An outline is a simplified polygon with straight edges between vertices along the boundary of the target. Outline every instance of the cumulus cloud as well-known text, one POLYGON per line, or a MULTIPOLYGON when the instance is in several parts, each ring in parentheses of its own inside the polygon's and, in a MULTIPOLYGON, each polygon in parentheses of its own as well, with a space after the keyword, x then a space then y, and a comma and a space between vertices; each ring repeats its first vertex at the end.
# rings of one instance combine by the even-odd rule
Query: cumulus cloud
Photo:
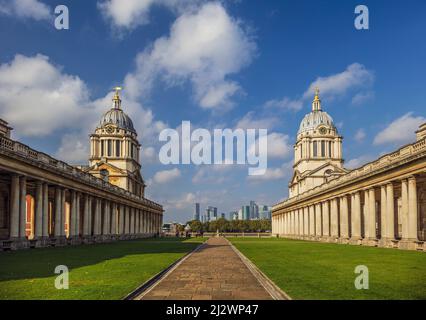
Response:
POLYGON ((267 153, 268 159, 273 158, 285 158, 289 157, 292 153, 292 148, 289 136, 284 134, 273 132, 264 137, 260 137, 255 143, 248 147, 248 154, 252 155, 256 154, 256 146, 262 144, 267 143, 267 153))
POLYGON ((415 141, 415 132, 418 128, 420 124, 426 122, 426 118, 419 116, 413 116, 413 112, 410 112, 397 119, 392 122, 384 129, 376 135, 373 142, 375 145, 388 144, 403 144, 415 141))
MULTIPOLYGON (((47 56, 38 54, 30 57, 17 54, 12 61, 0 65, 0 111, 1 117, 8 121, 16 130, 17 137, 60 137, 62 142, 55 155, 61 159, 75 163, 87 161, 89 155, 87 135, 94 130, 102 114, 111 107, 112 92, 98 99, 91 99, 85 83, 77 76, 64 73, 61 67, 52 63, 47 56)), ((164 123, 155 120, 151 110, 143 107, 140 103, 127 98, 123 95, 123 107, 133 120, 142 143, 153 143, 157 141, 157 133, 165 127, 164 123)))
POLYGON ((0 0, 0 14, 18 17, 19 18, 27 18, 37 20, 47 20, 51 18, 50 8, 42 2, 37 0, 0 0))
POLYGON ((374 156, 370 155, 361 155, 360 157, 354 158, 350 160, 345 163, 345 168, 350 169, 354 169, 358 168, 367 163, 374 160, 375 158, 374 156))
POLYGON ((170 182, 180 177, 181 175, 181 173, 179 169, 177 168, 173 168, 175 169, 159 171, 154 175, 153 180, 155 183, 162 184, 170 182))
POLYGON ((260 175, 255 175, 249 176, 248 175, 247 180, 251 182, 266 182, 276 180, 284 180, 285 178, 289 178, 292 172, 292 162, 285 162, 281 167, 275 168, 268 168, 265 173, 266 174, 260 175))
POLYGON ((148 24, 150 20, 149 14, 153 6, 161 6, 177 12, 181 12, 184 10, 189 10, 198 4, 202 2, 202 0, 106 0, 104 1, 98 1, 98 7, 105 19, 111 22, 111 23, 114 28, 131 30, 139 26, 148 24))
MULTIPOLYGON (((358 63, 354 63, 350 65, 342 72, 324 77, 319 77, 309 85, 309 86, 299 98, 293 99, 286 97, 280 99, 267 101, 264 105, 266 108, 271 107, 288 110, 297 111, 301 109, 304 103, 312 100, 315 88, 319 88, 321 92, 321 97, 331 100, 345 95, 352 90, 362 90, 371 87, 374 81, 374 74, 363 65, 358 63)), ((354 96, 355 102, 363 102, 361 101, 367 97, 363 96, 354 96)), ((373 93, 369 91, 370 98, 373 93)))
POLYGON ((250 111, 242 118, 238 121, 235 127, 237 129, 267 129, 269 130, 275 127, 279 124, 279 119, 276 117, 260 117, 256 116, 254 112, 250 111))
POLYGON ((351 101, 353 105, 361 105, 366 102, 371 100, 374 99, 375 95, 374 92, 370 91, 366 91, 368 92, 361 92, 356 94, 352 99, 352 101, 351 101))
POLYGON ((365 139, 366 135, 365 130, 361 128, 362 129, 357 130, 357 132, 355 134, 354 138, 357 142, 361 142, 365 139))
POLYGON ((188 81, 192 84, 194 100, 203 108, 212 109, 220 107, 227 108, 232 106, 232 97, 242 90, 239 84, 229 79, 230 75, 235 74, 250 63, 256 50, 256 46, 239 21, 231 17, 220 3, 215 2, 205 4, 195 11, 183 13, 172 25, 169 35, 157 39, 152 46, 139 54, 136 59, 136 70, 126 76, 125 85, 129 93, 134 97, 149 93, 155 81, 159 80, 170 86, 176 85, 188 81))

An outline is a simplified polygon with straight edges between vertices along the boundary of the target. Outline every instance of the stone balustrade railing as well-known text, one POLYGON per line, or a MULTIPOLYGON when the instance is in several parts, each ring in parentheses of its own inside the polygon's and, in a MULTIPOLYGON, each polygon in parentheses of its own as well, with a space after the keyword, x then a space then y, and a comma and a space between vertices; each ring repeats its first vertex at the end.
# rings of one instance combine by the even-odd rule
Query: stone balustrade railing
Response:
POLYGON ((55 159, 48 155, 42 152, 39 152, 17 141, 9 139, 5 137, 0 137, 0 153, 5 151, 21 157, 25 160, 30 160, 54 170, 70 176, 75 179, 76 178, 84 182, 107 191, 115 193, 127 198, 155 208, 162 211, 161 205, 142 197, 133 194, 128 191, 121 188, 94 176, 68 164, 62 161, 55 159))
POLYGON ((375 161, 368 163, 361 167, 353 170, 347 174, 343 175, 298 195, 288 199, 274 206, 272 210, 276 210, 292 204, 316 194, 319 192, 325 192, 335 187, 346 183, 367 175, 373 172, 376 172, 393 164, 418 154, 426 152, 426 139, 423 139, 415 143, 407 145, 392 153, 384 155, 375 161))

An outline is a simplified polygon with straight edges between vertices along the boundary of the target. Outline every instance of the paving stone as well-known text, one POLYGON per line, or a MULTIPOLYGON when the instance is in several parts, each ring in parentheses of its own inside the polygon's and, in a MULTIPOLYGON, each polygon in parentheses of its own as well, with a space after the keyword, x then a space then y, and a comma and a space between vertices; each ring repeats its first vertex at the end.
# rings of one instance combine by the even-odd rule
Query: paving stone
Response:
POLYGON ((182 300, 245 300, 249 299, 258 300, 268 300, 272 298, 241 260, 226 240, 220 237, 215 237, 209 239, 204 247, 190 256, 174 270, 163 279, 150 291, 144 295, 142 299, 150 300, 157 299, 182 300))

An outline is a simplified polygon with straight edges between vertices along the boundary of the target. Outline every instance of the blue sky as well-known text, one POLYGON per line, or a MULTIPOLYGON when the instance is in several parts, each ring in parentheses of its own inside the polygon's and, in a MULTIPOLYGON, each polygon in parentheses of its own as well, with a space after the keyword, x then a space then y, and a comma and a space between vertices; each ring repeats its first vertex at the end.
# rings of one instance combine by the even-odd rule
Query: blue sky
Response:
POLYGON ((133 118, 143 146, 143 175, 148 184, 147 196, 165 205, 166 221, 175 220, 183 222, 191 218, 194 202, 217 206, 220 212, 229 212, 252 200, 271 205, 286 197, 288 181, 291 175, 292 148, 300 121, 310 109, 314 85, 320 86, 323 109, 330 113, 344 138, 343 147, 347 166, 356 167, 413 140, 416 127, 425 120, 426 26, 424 1, 362 1, 369 8, 370 30, 354 29, 356 1, 272 1, 132 0, 66 1, 30 0, 24 8, 19 0, 0 1, 0 115, 15 128, 14 137, 36 148, 72 163, 84 163, 87 158, 88 136, 103 112, 109 109, 112 86, 124 85, 123 107, 133 118), (246 127, 267 128, 269 132, 269 170, 263 178, 248 178, 246 166, 217 167, 207 166, 161 165, 158 160, 159 143, 158 134, 162 128, 178 128, 183 120, 189 120, 194 126, 208 129, 246 127), (67 5, 70 12, 70 30, 57 31, 53 26, 53 8, 61 3, 67 5))

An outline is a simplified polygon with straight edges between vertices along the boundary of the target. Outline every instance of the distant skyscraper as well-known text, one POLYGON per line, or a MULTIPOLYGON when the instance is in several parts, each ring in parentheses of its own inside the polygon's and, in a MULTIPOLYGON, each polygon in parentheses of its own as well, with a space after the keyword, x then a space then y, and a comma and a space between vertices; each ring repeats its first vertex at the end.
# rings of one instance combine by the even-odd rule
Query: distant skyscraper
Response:
POLYGON ((250 206, 243 206, 242 209, 243 220, 250 220, 250 206))
POLYGON ((193 220, 200 221, 200 205, 199 203, 195 203, 195 208, 193 220))
POLYGON ((238 215, 238 220, 243 220, 244 216, 243 218, 243 212, 242 207, 240 210, 239 208, 238 215))

